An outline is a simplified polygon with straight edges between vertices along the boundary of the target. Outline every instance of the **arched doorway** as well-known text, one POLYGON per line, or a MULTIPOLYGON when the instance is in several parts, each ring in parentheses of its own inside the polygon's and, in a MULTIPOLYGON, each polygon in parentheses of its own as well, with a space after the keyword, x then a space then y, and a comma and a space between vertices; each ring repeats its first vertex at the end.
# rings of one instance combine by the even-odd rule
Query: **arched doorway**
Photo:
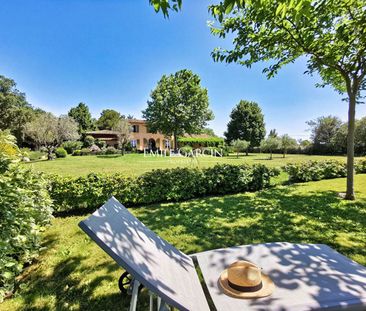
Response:
POLYGON ((156 149, 156 141, 152 138, 150 138, 148 142, 148 145, 149 149, 155 151, 156 149))

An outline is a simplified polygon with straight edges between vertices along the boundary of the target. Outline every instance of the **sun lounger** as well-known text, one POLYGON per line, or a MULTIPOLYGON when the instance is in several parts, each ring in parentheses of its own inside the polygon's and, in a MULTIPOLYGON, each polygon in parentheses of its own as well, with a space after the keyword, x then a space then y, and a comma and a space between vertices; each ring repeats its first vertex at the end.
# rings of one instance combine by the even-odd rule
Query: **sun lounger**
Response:
MULTIPOLYGON (((79 226, 108 254, 133 277, 131 285, 132 295, 130 306, 131 311, 135 311, 140 284, 146 287, 150 292, 158 297, 158 310, 168 310, 168 305, 180 310, 203 311, 210 310, 206 295, 210 295, 217 311, 247 310, 366 310, 366 268, 341 255, 325 245, 311 244, 273 243, 251 245, 208 251, 189 256, 181 252, 150 230, 130 213, 122 204, 113 197, 86 219, 80 222, 79 226), (263 272, 269 275, 275 283, 276 288, 272 296, 252 300, 236 299, 223 294, 217 282, 219 275, 228 265, 239 259, 245 259, 256 263, 263 268, 263 272), (197 259, 209 293, 204 293, 197 274, 193 259, 197 259)), ((152 310, 152 296, 150 296, 150 310, 152 310)))

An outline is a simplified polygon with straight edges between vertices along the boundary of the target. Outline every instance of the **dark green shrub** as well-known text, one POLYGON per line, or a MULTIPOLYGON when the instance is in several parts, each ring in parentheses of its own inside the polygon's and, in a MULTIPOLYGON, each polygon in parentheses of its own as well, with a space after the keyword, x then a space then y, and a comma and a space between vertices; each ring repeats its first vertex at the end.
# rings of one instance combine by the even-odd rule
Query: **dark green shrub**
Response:
POLYGON ((72 153, 76 150, 80 150, 82 148, 83 144, 81 141, 67 141, 63 143, 62 143, 61 147, 62 147, 66 150, 68 154, 74 154, 72 153))
POLYGON ((0 174, 0 303, 5 296, 13 291, 16 282, 15 278, 22 270, 25 264, 29 264, 33 259, 37 257, 40 247, 40 233, 49 222, 52 213, 51 202, 48 192, 48 182, 41 173, 34 173, 30 170, 18 165, 11 165, 5 172, 0 174))
POLYGON ((84 137, 84 147, 88 147, 92 146, 95 142, 95 140, 93 136, 88 135, 84 137))
POLYGON ((55 152, 57 158, 65 158, 67 156, 67 152, 64 148, 60 147, 56 149, 55 152))
POLYGON ((294 182, 302 182, 315 181, 324 179, 328 179, 341 177, 345 177, 347 173, 346 168, 346 164, 343 162, 332 160, 328 160, 326 161, 311 161, 291 164, 287 164, 284 169, 289 175, 289 181, 294 182))
POLYGON ((190 168, 160 169, 145 173, 138 177, 126 177, 120 174, 107 175, 101 174, 91 174, 85 177, 72 178, 68 177, 50 176, 51 182, 51 188, 50 193, 57 211, 66 211, 83 208, 91 210, 103 204, 112 194, 124 204, 129 206, 170 201, 180 201, 202 196, 249 191, 256 191, 269 186, 271 177, 278 175, 279 170, 267 168, 263 165, 248 166, 224 165, 217 165, 211 168, 200 169, 190 168))
POLYGON ((208 147, 210 146, 215 147, 223 144, 224 140, 223 138, 215 137, 209 137, 205 138, 199 137, 179 137, 178 140, 179 145, 189 145, 195 148, 202 147, 208 147))
POLYGON ((108 147, 107 147, 104 153, 107 155, 110 155, 119 153, 119 151, 115 148, 111 146, 110 146, 108 147))

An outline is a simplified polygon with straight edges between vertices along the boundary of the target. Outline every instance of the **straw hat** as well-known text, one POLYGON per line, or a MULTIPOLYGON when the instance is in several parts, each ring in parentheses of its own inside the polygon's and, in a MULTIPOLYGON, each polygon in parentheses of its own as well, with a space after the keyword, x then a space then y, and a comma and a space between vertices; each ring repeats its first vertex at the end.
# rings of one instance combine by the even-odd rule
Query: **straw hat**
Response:
POLYGON ((275 286, 272 280, 266 275, 262 273, 260 268, 254 264, 247 261, 237 261, 232 264, 225 270, 221 274, 219 279, 219 283, 224 293, 232 297, 237 298, 256 298, 265 297, 271 295, 274 290, 275 286))

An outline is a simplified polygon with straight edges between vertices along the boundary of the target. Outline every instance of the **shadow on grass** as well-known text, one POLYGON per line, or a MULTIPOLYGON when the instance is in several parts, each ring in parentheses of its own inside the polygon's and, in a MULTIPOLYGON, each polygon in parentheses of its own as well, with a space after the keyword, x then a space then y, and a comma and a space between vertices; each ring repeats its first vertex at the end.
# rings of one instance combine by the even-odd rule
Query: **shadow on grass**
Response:
MULTIPOLYGON (((326 244, 346 255, 360 255, 363 259, 362 264, 366 264, 366 229, 366 200, 360 200, 346 203, 340 199, 335 191, 311 192, 304 194, 293 193, 298 186, 294 185, 289 187, 279 187, 251 194, 207 198, 184 203, 168 204, 162 207, 157 206, 137 212, 138 218, 154 231, 166 233, 169 240, 169 231, 179 226, 181 234, 186 234, 196 241, 196 245, 188 245, 182 244, 181 250, 189 253, 218 248, 257 243, 284 241, 296 243, 317 243, 326 244)), ((172 239, 173 244, 176 239, 172 239)))

